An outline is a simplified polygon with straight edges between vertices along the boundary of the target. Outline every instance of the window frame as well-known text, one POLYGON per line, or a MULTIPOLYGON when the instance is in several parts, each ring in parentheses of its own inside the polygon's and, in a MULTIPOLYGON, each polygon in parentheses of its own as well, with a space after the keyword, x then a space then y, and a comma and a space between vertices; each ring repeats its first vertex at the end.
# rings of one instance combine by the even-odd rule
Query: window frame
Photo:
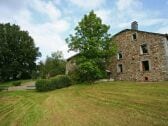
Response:
POLYGON ((122 51, 119 51, 117 54, 117 60, 119 60, 123 59, 123 55, 122 51), (121 59, 120 57, 121 54, 121 59))
POLYGON ((140 45, 140 54, 142 55, 149 54, 149 45, 146 43, 144 43, 140 45), (142 47, 144 45, 146 45, 147 51, 147 53, 144 53, 144 51, 142 47))
POLYGON ((137 32, 133 32, 135 33, 132 33, 131 38, 132 41, 137 41, 138 36, 137 32), (136 35, 136 38, 134 40, 134 35, 136 35))
POLYGON ((140 70, 143 72, 147 72, 151 71, 151 64, 150 60, 146 59, 148 60, 142 60, 140 64, 140 70), (143 62, 147 62, 146 61, 148 62, 148 68, 150 69, 146 70, 145 70, 143 66, 143 62))
POLYGON ((123 64, 121 63, 119 64, 117 64, 117 73, 123 73, 123 64), (120 66, 121 66, 121 67, 120 68, 120 66))

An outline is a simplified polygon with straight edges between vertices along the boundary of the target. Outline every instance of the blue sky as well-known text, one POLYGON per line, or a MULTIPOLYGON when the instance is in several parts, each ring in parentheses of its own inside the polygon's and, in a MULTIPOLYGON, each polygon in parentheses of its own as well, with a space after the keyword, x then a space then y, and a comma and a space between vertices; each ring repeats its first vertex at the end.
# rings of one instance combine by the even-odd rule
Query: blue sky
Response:
POLYGON ((110 31, 111 34, 114 34, 126 28, 130 28, 130 22, 137 20, 139 25, 139 30, 143 30, 153 32, 164 33, 168 33, 168 0, 0 0, 0 23, 6 23, 8 22, 18 24, 22 30, 27 30, 34 39, 35 43, 40 49, 43 55, 40 59, 44 60, 46 56, 58 50, 63 51, 64 57, 66 58, 74 54, 74 52, 67 53, 68 48, 65 42, 65 38, 67 38, 69 34, 74 33, 74 29, 78 22, 79 22, 85 13, 86 15, 89 11, 94 10, 97 15, 102 18, 103 22, 111 26, 110 31))

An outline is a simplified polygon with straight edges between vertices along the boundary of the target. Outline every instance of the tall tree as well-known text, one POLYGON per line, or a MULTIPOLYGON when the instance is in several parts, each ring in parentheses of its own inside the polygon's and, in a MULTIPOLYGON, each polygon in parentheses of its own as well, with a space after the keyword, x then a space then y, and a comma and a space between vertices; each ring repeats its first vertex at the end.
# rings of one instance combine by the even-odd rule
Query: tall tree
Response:
POLYGON ((111 35, 108 32, 110 26, 107 25, 102 23, 102 20, 98 17, 96 15, 92 10, 88 15, 84 15, 84 18, 79 22, 77 27, 75 29, 75 34, 73 35, 71 34, 66 40, 70 49, 70 50, 79 52, 80 55, 78 56, 76 60, 78 66, 78 73, 82 75, 78 75, 82 77, 86 76, 85 78, 86 82, 88 80, 94 80, 100 78, 102 78, 104 74, 106 65, 107 62, 109 57, 110 57, 115 53, 116 49, 116 48, 111 39, 111 35))
POLYGON ((31 74, 31 73, 35 68, 36 70, 36 64, 35 62, 38 56, 39 57, 41 55, 38 48, 36 47, 35 46, 34 41, 27 31, 22 31, 18 25, 7 23, 8 24, 0 24, 0 79, 1 81, 6 80, 17 79, 26 78, 30 78, 31 74))
POLYGON ((40 75, 42 78, 51 77, 61 74, 64 74, 65 72, 65 59, 64 61, 63 55, 61 51, 57 51, 57 52, 52 53, 50 57, 48 55, 45 62, 44 63, 42 62, 41 61, 39 65, 40 69, 40 75))

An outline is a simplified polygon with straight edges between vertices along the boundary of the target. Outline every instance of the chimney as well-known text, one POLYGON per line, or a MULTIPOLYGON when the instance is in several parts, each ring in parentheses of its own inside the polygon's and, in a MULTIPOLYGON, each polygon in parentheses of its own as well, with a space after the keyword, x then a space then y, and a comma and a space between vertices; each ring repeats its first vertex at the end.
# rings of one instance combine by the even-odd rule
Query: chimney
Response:
POLYGON ((131 23, 131 29, 134 30, 138 30, 138 23, 139 22, 135 21, 131 23))

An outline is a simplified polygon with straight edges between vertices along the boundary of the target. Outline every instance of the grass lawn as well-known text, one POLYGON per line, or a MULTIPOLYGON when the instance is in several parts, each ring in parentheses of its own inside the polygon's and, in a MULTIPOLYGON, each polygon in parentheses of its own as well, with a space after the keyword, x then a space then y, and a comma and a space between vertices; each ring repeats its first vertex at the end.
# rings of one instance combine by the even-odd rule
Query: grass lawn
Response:
POLYGON ((63 126, 127 126, 168 126, 168 82, 150 83, 121 82, 103 82, 90 85, 75 85, 68 88, 61 89, 45 93, 41 93, 33 91, 22 91, 4 92, 0 92, 0 126, 63 126))

